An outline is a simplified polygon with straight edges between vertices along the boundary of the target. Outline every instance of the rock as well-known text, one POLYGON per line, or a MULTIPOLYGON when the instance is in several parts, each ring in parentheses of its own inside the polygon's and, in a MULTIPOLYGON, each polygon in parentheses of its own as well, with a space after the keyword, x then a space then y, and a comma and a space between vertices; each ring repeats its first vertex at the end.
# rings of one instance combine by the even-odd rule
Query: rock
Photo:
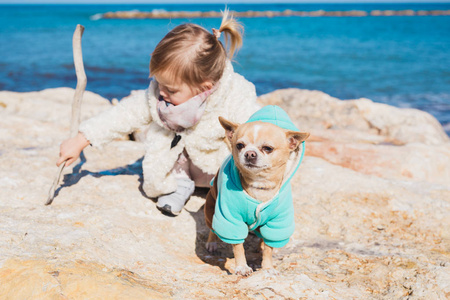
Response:
POLYGON ((309 128, 315 130, 318 135, 328 139, 342 140, 342 136, 335 131, 344 132, 344 139, 363 141, 375 143, 385 143, 404 144, 417 142, 432 145, 445 144, 449 142, 449 138, 438 121, 428 113, 415 109, 402 109, 379 103, 375 103, 368 99, 349 100, 343 101, 319 91, 292 89, 283 89, 262 96, 258 99, 263 105, 272 104, 280 106, 289 112, 300 128, 309 128))
MULTIPOLYGON (((166 217, 157 210, 154 202, 143 195, 140 189, 142 178, 141 159, 145 152, 141 143, 125 140, 115 141, 100 150, 89 147, 84 151, 85 158, 67 169, 52 206, 44 205, 55 174, 59 143, 68 136, 71 102, 74 90, 63 88, 30 93, 0 92, 0 299, 74 298, 193 299, 302 299, 445 299, 450 297, 450 218, 449 141, 433 118, 423 112, 399 109, 374 103, 366 99, 342 101, 317 91, 282 90, 260 97, 262 103, 279 105, 286 109, 300 128, 312 132, 304 161, 292 180, 296 225, 295 233, 286 247, 275 251, 274 263, 280 274, 277 278, 266 277, 260 269, 261 259, 256 236, 250 235, 245 244, 248 262, 256 271, 248 279, 233 275, 234 262, 231 247, 220 242, 217 255, 208 254, 204 245, 208 234, 202 211, 206 190, 198 190, 186 205, 186 209, 176 218, 166 217), (415 122, 401 123, 408 118, 415 122)), ((82 106, 82 119, 97 113, 111 106, 107 100, 87 91, 82 106)))
POLYGON ((450 178, 450 168, 445 166, 450 166, 450 147, 432 145, 428 146, 420 143, 415 143, 399 146, 384 144, 375 145, 368 143, 362 143, 331 141, 324 141, 320 142, 312 141, 307 144, 306 155, 320 157, 333 164, 342 166, 364 174, 373 175, 388 179, 403 179, 417 181, 425 181, 446 184, 450 178))
MULTIPOLYGON (((237 11, 232 12, 235 17, 243 18, 262 17, 286 17, 290 16, 309 17, 362 17, 371 16, 375 17, 384 16, 417 16, 430 15, 435 16, 450 15, 450 10, 422 10, 418 11, 410 10, 401 10, 397 11, 391 10, 374 10, 370 12, 359 10, 337 11, 327 11, 323 10, 311 11, 295 11, 291 10, 277 11, 253 11, 237 11)), ((201 12, 203 11, 176 11, 154 10, 150 12, 144 12, 136 10, 131 11, 124 11, 108 12, 100 15, 100 18, 111 19, 143 19, 147 18, 152 19, 197 18, 221 18, 223 13, 215 11, 201 12)), ((98 19, 98 14, 92 17, 98 19)))
POLYGON ((343 101, 319 91, 313 91, 293 89, 278 90, 262 96, 258 100, 262 104, 273 104, 278 105, 288 111, 300 129, 311 132, 313 136, 308 144, 306 155, 321 157, 332 163, 366 174, 391 179, 405 179, 447 184, 450 180, 450 168, 446 167, 450 165, 450 148, 449 139, 442 127, 436 119, 428 113, 414 109, 402 109, 383 104, 375 103, 368 99, 349 100, 343 101))
MULTIPOLYGON (((18 116, 43 122, 54 123, 64 126, 69 126, 68 120, 70 120, 72 108, 71 107, 74 94, 74 89, 68 88, 45 89, 39 92, 31 92, 21 93, 4 91, 0 92, 0 114, 5 115, 18 116)), ((91 92, 87 91, 83 94, 81 120, 94 116, 111 105, 108 100, 91 92)))
POLYGON ((117 269, 110 270, 104 266, 93 263, 78 261, 63 264, 39 260, 22 261, 10 259, 0 271, 0 278, 8 282, 0 287, 0 299, 59 299, 63 297, 71 299, 164 299, 170 298, 170 286, 163 287, 157 282, 150 282, 129 271, 117 269))

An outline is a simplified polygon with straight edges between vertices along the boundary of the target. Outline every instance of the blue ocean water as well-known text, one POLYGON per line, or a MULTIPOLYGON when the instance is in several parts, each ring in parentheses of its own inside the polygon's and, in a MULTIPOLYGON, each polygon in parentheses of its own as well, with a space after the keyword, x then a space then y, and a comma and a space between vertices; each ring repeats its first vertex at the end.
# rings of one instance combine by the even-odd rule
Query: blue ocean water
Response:
MULTIPOLYGON (((412 107, 427 111, 436 117, 450 134, 450 16, 398 16, 394 17, 302 17, 240 18, 245 30, 244 45, 236 58, 235 69, 256 85, 258 95, 284 88, 318 89, 340 99, 366 98, 400 107, 412 107)), ((85 32, 82 40, 84 61, 88 82, 87 89, 110 99, 126 96, 134 89, 144 89, 148 84, 148 65, 151 51, 167 32, 180 23, 193 22, 210 29, 219 27, 220 19, 126 20, 97 19, 95 15, 111 11, 139 10, 146 11, 161 9, 169 11, 219 11, 224 9, 224 5, 159 4, 155 5, 0 5, 0 90, 21 91, 31 91, 64 86, 75 87, 76 83, 72 54, 72 35, 77 24, 85 25, 85 32)), ((390 9, 395 10, 410 9, 417 10, 450 9, 450 3, 444 4, 278 4, 228 5, 229 9, 238 11, 257 10, 290 10, 309 11, 322 9, 328 11, 390 9)))

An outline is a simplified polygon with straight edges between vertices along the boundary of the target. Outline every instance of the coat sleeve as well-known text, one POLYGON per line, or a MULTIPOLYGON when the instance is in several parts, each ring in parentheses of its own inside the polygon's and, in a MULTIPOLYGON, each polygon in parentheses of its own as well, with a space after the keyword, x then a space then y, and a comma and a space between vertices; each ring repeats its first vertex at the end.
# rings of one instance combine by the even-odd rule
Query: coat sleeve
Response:
POLYGON ((145 89, 133 93, 129 96, 121 100, 117 105, 112 107, 96 116, 81 123, 80 126, 80 130, 93 146, 101 146, 115 139, 119 138, 136 130, 145 125, 148 125, 151 121, 150 109, 145 89))
POLYGON ((235 82, 237 86, 234 90, 235 93, 238 93, 238 96, 234 96, 235 98, 240 99, 240 103, 233 103, 233 106, 230 110, 230 119, 238 123, 244 123, 248 120, 251 115, 262 107, 257 103, 257 99, 256 90, 254 84, 245 79, 241 74, 234 73, 235 78, 234 82, 235 82))

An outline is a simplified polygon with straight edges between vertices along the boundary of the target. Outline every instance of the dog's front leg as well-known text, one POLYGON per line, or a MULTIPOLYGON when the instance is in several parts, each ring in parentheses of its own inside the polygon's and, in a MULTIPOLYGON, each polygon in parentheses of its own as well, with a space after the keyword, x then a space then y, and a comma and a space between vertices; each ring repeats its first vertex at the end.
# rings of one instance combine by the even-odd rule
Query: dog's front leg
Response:
POLYGON ((243 243, 239 244, 234 244, 233 247, 233 251, 235 259, 235 266, 236 264, 235 270, 235 274, 245 276, 249 276, 253 271, 247 264, 243 243))
POLYGON ((265 272, 267 276, 271 277, 279 275, 278 271, 273 267, 273 259, 272 261, 273 253, 273 248, 262 242, 262 268, 265 272))

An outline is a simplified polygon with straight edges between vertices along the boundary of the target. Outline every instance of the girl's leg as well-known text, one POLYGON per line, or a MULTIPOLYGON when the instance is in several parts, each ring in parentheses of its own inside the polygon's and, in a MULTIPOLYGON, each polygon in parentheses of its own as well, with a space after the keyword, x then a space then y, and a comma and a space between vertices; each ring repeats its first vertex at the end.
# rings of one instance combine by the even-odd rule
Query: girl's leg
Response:
POLYGON ((195 187, 209 188, 211 187, 210 183, 214 176, 213 174, 204 173, 201 169, 194 165, 191 160, 188 159, 189 163, 189 171, 190 177, 195 183, 195 187))
POLYGON ((187 201, 193 193, 195 188, 195 183, 190 177, 189 162, 187 154, 184 150, 180 155, 172 170, 174 174, 177 181, 177 190, 172 193, 158 197, 157 208, 166 214, 171 215, 178 215, 181 211, 187 201))
POLYGON ((183 151, 180 155, 172 170, 172 173, 174 173, 176 178, 191 178, 190 171, 190 161, 187 154, 185 150, 183 150, 183 151))

